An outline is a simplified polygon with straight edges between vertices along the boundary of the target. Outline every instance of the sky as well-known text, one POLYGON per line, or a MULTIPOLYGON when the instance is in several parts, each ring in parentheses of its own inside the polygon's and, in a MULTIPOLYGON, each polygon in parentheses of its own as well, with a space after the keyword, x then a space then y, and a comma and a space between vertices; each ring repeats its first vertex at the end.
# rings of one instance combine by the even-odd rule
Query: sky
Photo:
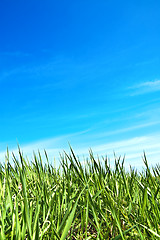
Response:
POLYGON ((143 152, 145 151, 150 165, 160 162, 160 20, 160 2, 155 0, 128 1, 108 0, 83 0, 79 1, 67 0, 56 1, 52 0, 14 0, 0 0, 0 7, 0 141, 0 161, 3 162, 5 153, 8 145, 10 152, 16 152, 18 143, 26 156, 32 156, 33 151, 46 149, 52 162, 54 157, 59 158, 59 153, 64 150, 68 152, 70 143, 77 155, 85 157, 91 147, 95 155, 107 155, 114 162, 114 155, 126 158, 126 164, 138 167, 143 165, 143 152))

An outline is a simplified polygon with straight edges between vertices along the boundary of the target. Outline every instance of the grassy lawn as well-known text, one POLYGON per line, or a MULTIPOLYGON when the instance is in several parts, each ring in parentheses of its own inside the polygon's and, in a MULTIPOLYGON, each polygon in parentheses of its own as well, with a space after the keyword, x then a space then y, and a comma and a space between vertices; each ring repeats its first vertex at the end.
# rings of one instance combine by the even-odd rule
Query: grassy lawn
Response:
POLYGON ((40 153, 34 156, 34 161, 29 161, 23 157, 19 148, 19 161, 13 154, 13 160, 14 164, 10 165, 9 156, 6 156, 5 164, 0 164, 0 239, 24 240, 25 239, 35 240, 44 239, 58 239, 62 240, 67 239, 130 239, 160 239, 160 166, 158 164, 150 169, 148 166, 146 157, 144 154, 144 169, 140 172, 131 168, 127 172, 124 167, 124 161, 116 158, 114 168, 111 168, 107 158, 97 159, 91 151, 88 159, 83 165, 75 155, 71 148, 70 155, 64 154, 61 158, 61 165, 57 170, 49 161, 45 151, 46 158, 43 163, 40 153))

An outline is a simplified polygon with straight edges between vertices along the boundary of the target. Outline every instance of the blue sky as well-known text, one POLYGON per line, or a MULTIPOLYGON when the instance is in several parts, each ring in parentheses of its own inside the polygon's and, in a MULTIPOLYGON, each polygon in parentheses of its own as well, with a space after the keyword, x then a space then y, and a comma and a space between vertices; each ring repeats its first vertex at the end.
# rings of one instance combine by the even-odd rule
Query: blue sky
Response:
POLYGON ((0 152, 2 157, 8 145, 11 151, 16 151, 17 141, 28 156, 34 150, 46 148, 51 156, 58 156, 60 151, 68 149, 68 141, 72 146, 78 155, 86 154, 89 148, 101 155, 106 154, 111 157, 114 151, 119 155, 126 155, 126 161, 137 166, 142 165, 141 157, 145 149, 150 163, 158 162, 160 153, 160 37, 160 2, 155 0, 149 1, 132 1, 104 0, 96 1, 92 0, 70 1, 39 0, 17 1, 6 0, 0 2, 0 27, 1 33, 0 46, 0 152))

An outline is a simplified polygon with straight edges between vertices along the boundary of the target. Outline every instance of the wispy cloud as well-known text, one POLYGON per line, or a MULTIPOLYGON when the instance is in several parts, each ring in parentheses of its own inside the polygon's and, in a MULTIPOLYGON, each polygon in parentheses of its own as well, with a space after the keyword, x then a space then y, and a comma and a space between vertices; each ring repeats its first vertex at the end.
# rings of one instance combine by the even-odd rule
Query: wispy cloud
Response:
POLYGON ((0 52, 0 56, 15 57, 27 57, 32 55, 29 53, 27 53, 19 51, 9 51, 5 52, 0 52))
MULTIPOLYGON (((128 133, 136 130, 147 128, 157 125, 160 125, 160 121, 151 121, 153 122, 149 122, 138 124, 132 124, 132 126, 128 127, 115 130, 109 131, 107 131, 99 132, 95 134, 93 132, 93 136, 92 134, 91 132, 90 138, 91 136, 92 135, 92 137, 93 139, 93 137, 97 139, 106 137, 120 134, 124 133, 128 133)), ((90 131, 94 130, 92 129, 90 129, 90 131)))
MULTIPOLYGON (((128 168, 130 164, 132 167, 140 168, 145 165, 144 164, 142 159, 144 154, 143 151, 145 151, 149 165, 153 165, 158 163, 159 161, 160 160, 156 157, 160 155, 160 138, 159 134, 154 136, 142 136, 133 138, 129 138, 121 141, 117 141, 104 144, 98 144, 92 147, 93 152, 95 155, 95 157, 97 153, 99 156, 103 156, 107 155, 107 157, 111 159, 110 160, 112 167, 114 164, 114 151, 117 157, 121 156, 123 159, 124 155, 126 160, 125 159, 126 167, 128 168)), ((82 149, 77 149, 77 151, 78 155, 82 156, 86 154, 87 156, 88 149, 84 148, 80 148, 82 149)))
MULTIPOLYGON (((89 75, 91 70, 90 68, 90 72, 87 67, 83 63, 81 64, 72 60, 73 59, 68 59, 64 57, 65 58, 52 58, 45 60, 38 62, 40 63, 33 64, 27 63, 29 64, 24 64, 20 66, 11 68, 12 69, 2 70, 0 72, 0 80, 12 81, 14 77, 15 81, 19 81, 19 80, 23 79, 23 82, 27 80, 28 84, 27 88, 33 91, 38 90, 46 91, 47 90, 49 91, 54 88, 55 89, 60 89, 69 88, 75 86, 76 86, 87 79, 89 82, 89 75)), ((0 57, 3 54, 3 55, 10 56, 19 56, 24 53, 17 52, 13 53, 6 52, 6 53, 0 53, 0 57)))
POLYGON ((142 82, 138 84, 132 86, 127 89, 131 91, 130 96, 131 94, 131 96, 144 94, 152 92, 160 91, 160 80, 153 80, 155 81, 150 81, 142 82))
POLYGON ((160 89, 160 80, 154 80, 156 81, 152 81, 144 82, 142 83, 137 86, 139 88, 144 87, 148 87, 154 89, 158 89, 156 88, 160 89))
MULTIPOLYGON (((48 155, 50 158, 50 160, 53 160, 54 157, 59 158, 59 153, 61 153, 66 149, 69 147, 69 141, 72 139, 78 138, 80 136, 86 133, 89 130, 83 130, 85 131, 76 132, 71 134, 61 135, 56 137, 45 139, 40 140, 21 145, 20 143, 20 147, 24 155, 31 159, 32 159, 33 155, 33 151, 38 152, 36 151, 40 151, 41 152, 43 157, 44 157, 44 149, 47 150, 48 155)), ((7 145, 9 148, 9 152, 11 157, 12 156, 12 152, 16 155, 18 155, 18 146, 14 146, 14 148, 12 143, 11 147, 3 142, 3 149, 4 150, 0 151, 0 159, 2 163, 5 158, 6 153, 5 146, 7 150, 7 145)))
MULTIPOLYGON (((89 141, 84 138, 85 142, 81 143, 79 136, 85 134, 84 132, 80 132, 75 134, 70 135, 66 135, 55 138, 47 139, 23 145, 21 147, 23 154, 28 157, 29 161, 33 159, 33 151, 37 152, 39 149, 45 162, 44 150, 42 150, 46 149, 50 162, 52 162, 55 158, 58 165, 59 163, 60 153, 63 153, 63 150, 69 152, 69 146, 68 142, 69 140, 72 146, 72 141, 78 139, 79 143, 74 145, 73 148, 75 152, 80 158, 81 160, 85 159, 82 157, 88 156, 89 147, 91 147, 95 155, 103 156, 107 155, 111 160, 111 165, 114 165, 114 151, 117 157, 126 155, 126 167, 130 166, 129 165, 137 167, 135 168, 140 168, 144 165, 142 159, 143 155, 143 151, 145 151, 147 156, 148 161, 150 165, 158 163, 159 159, 156 157, 160 155, 160 135, 152 135, 127 138, 123 140, 115 141, 108 143, 102 144, 97 142, 97 144, 93 144, 91 139, 89 141)), ((5 150, 0 153, 1 162, 3 162, 5 154, 5 150)), ((17 148, 12 149, 10 149, 10 156, 13 151, 17 156, 18 152, 17 148)))

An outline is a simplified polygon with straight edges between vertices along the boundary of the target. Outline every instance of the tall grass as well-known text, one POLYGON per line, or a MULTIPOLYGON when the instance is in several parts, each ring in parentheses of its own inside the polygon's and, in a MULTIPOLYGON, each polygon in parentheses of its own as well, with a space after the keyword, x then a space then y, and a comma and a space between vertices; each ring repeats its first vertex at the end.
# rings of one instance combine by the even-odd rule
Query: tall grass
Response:
POLYGON ((9 154, 7 154, 5 164, 0 164, 0 239, 22 240, 27 239, 31 240, 48 239, 57 239, 61 240, 68 239, 112 239, 116 240, 121 239, 160 239, 160 165, 156 165, 150 169, 144 154, 144 169, 139 173, 134 169, 130 168, 129 172, 124 170, 124 160, 116 159, 114 168, 111 168, 107 158, 103 158, 102 161, 96 159, 91 151, 89 159, 82 165, 75 155, 72 149, 70 155, 64 154, 61 158, 61 166, 57 169, 50 163, 46 151, 45 153, 46 159, 44 164, 40 154, 34 156, 34 161, 25 160, 19 148, 19 160, 13 155, 13 160, 14 164, 10 165, 9 154))

